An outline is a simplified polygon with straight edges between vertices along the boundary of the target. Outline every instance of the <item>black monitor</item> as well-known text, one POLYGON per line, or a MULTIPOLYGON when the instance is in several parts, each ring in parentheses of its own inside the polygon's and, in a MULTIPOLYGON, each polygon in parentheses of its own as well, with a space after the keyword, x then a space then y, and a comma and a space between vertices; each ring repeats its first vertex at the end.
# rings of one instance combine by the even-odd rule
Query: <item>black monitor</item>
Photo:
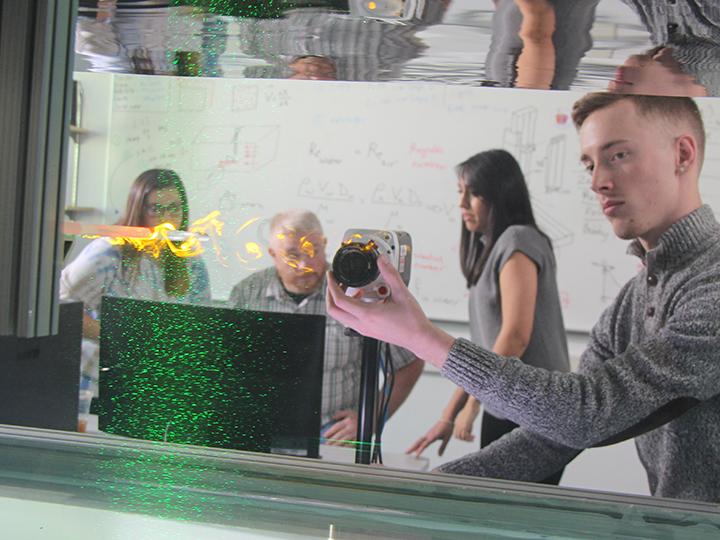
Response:
POLYGON ((325 316, 252 311, 230 308, 168 303, 104 296, 101 311, 100 374, 97 412, 99 429, 109 433, 143 439, 254 451, 318 457, 324 349, 325 316))

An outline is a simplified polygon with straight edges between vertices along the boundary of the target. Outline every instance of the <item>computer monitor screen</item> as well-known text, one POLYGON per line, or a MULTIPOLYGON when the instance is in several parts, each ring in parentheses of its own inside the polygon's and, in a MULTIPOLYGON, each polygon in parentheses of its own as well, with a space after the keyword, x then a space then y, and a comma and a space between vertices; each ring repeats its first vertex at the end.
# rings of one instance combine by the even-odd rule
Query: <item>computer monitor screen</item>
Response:
POLYGON ((102 300, 98 413, 98 429, 109 433, 143 439, 314 457, 318 456, 324 348, 325 316, 252 311, 219 307, 166 303, 105 296, 102 300))

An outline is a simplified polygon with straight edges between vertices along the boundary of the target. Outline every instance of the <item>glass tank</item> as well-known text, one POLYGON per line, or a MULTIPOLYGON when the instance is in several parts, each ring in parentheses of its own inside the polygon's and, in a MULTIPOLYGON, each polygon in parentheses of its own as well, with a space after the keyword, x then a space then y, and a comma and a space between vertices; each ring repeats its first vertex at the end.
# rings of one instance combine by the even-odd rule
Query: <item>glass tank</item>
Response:
POLYGON ((0 426, 0 512, 6 537, 23 540, 73 538, 153 539, 160 538, 334 539, 527 539, 716 538, 720 529, 720 518, 714 505, 533 486, 527 484, 440 475, 425 475, 385 468, 323 463, 311 459, 287 458, 238 451, 134 441, 107 435, 73 434, 0 426))

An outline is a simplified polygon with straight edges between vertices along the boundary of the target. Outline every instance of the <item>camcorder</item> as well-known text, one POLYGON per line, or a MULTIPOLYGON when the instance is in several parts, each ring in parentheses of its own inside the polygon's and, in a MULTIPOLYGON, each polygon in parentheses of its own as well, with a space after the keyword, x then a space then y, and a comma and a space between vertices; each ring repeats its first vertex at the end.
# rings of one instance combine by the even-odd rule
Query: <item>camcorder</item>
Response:
POLYGON ((391 290, 380 275, 377 260, 380 255, 386 255, 394 266, 399 272, 405 284, 409 284, 411 265, 411 256, 412 248, 410 235, 403 231, 394 231, 363 229, 350 229, 345 232, 341 246, 335 254, 332 264, 333 274, 338 283, 345 286, 347 295, 354 296, 359 290, 361 299, 368 302, 378 301, 390 296, 391 290))

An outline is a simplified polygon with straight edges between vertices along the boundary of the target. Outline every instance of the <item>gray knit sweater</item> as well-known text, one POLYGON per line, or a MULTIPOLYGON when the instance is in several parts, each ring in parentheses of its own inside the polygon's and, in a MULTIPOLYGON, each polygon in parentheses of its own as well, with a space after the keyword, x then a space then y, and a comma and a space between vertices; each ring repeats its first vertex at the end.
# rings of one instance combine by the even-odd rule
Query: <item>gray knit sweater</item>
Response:
POLYGON ((634 9, 651 34, 651 40, 654 45, 665 45, 671 47, 673 56, 687 73, 695 77, 696 81, 706 88, 709 96, 716 96, 720 95, 720 30, 720 3, 716 0, 684 0, 680 1, 640 0, 621 0, 634 9))
POLYGON ((720 502, 720 227, 708 206, 703 206, 670 227, 662 236, 657 247, 646 253, 637 241, 628 250, 642 258, 645 268, 625 285, 612 305, 606 309, 591 333, 589 346, 581 358, 578 373, 552 372, 486 351, 461 338, 455 341, 443 370, 444 375, 521 427, 481 451, 441 466, 442 472, 531 481, 544 479, 574 458, 582 449, 636 436, 637 451, 648 475, 651 493, 657 496, 720 502))

